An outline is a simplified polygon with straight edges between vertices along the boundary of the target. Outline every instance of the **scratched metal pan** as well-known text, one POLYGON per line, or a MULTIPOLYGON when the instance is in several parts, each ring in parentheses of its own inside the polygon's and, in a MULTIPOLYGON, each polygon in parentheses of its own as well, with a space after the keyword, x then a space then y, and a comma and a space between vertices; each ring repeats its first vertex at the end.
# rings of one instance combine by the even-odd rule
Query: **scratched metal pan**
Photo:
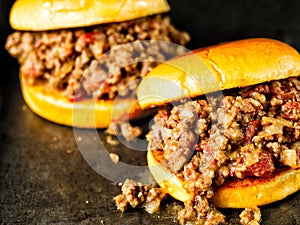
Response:
MULTIPOLYGON (((182 203, 168 197, 162 204, 161 209, 156 214, 149 214, 140 209, 131 210, 121 214, 116 208, 113 197, 119 193, 118 179, 122 179, 127 176, 126 170, 111 163, 108 157, 109 153, 115 153, 119 155, 121 165, 137 168, 131 175, 149 179, 146 168, 145 151, 138 151, 122 144, 112 146, 106 143, 106 136, 103 131, 87 130, 77 130, 49 122, 37 116, 29 110, 22 99, 18 79, 18 65, 1 47, 0 106, 0 224, 126 224, 130 225, 138 224, 145 225, 162 224, 166 225, 177 224, 177 212, 183 207, 182 203), (102 159, 100 166, 94 159, 100 155, 102 159), (100 145, 99 149, 94 150, 95 142, 100 145)), ((172 9, 170 13, 173 22, 178 28, 188 31, 192 38, 188 48, 193 49, 217 43, 223 41, 240 39, 250 37, 268 37, 280 39, 289 43, 300 51, 300 6, 299 1, 241 1, 237 0, 231 1, 214 0, 206 1, 197 1, 188 0, 184 1, 170 1, 172 9)), ((262 225, 293 225, 300 224, 300 193, 298 192, 279 202, 262 207, 262 225)), ((13 1, 1 1, 1 27, 1 46, 4 46, 6 35, 12 31, 8 24, 8 11, 13 1)), ((221 211, 225 214, 231 224, 239 224, 238 216, 241 210, 226 209, 221 211)), ((139 150, 145 148, 145 141, 141 141, 139 150)))

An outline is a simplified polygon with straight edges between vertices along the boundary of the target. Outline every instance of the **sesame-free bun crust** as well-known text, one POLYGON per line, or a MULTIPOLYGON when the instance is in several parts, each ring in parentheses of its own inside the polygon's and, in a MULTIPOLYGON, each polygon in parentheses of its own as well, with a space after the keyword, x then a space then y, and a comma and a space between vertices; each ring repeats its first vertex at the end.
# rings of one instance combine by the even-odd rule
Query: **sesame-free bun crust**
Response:
POLYGON ((81 27, 112 22, 120 22, 159 13, 167 12, 170 8, 166 0, 65 0, 61 1, 57 0, 19 0, 14 3, 10 13, 10 21, 12 28, 20 30, 33 30, 31 31, 48 30, 66 28, 81 27))
POLYGON ((73 102, 69 100, 58 91, 46 89, 42 84, 32 85, 28 85, 25 79, 20 76, 21 89, 25 102, 32 111, 44 119, 63 125, 84 128, 106 128, 113 121, 111 120, 117 121, 121 119, 126 121, 143 117, 146 113, 141 110, 136 101, 136 99, 126 99, 114 101, 112 100, 96 100, 90 99, 73 102))
POLYGON ((138 88, 137 93, 140 104, 142 108, 161 105, 187 97, 193 97, 221 90, 252 85, 272 80, 281 79, 300 75, 300 55, 294 48, 287 44, 276 40, 264 38, 254 38, 224 43, 206 48, 199 49, 181 56, 176 57, 154 68, 142 81, 138 88))
MULTIPOLYGON (((287 169, 276 174, 272 177, 263 179, 259 179, 251 178, 226 182, 220 187, 214 190, 214 194, 212 201, 218 208, 243 208, 266 205, 282 199, 296 192, 300 189, 300 169, 287 169)), ((183 187, 184 181, 173 173, 160 163, 161 157, 157 151, 148 151, 147 156, 148 166, 151 173, 159 185, 166 190, 166 192, 176 199, 184 202, 189 200, 190 196, 183 187)))
POLYGON ((226 183, 216 190, 215 194, 213 198, 214 203, 219 207, 224 208, 242 208, 265 205, 276 201, 281 200, 290 195, 300 190, 300 168, 296 169, 289 169, 279 172, 272 177, 268 178, 260 179, 251 178, 240 180, 234 180, 226 183))

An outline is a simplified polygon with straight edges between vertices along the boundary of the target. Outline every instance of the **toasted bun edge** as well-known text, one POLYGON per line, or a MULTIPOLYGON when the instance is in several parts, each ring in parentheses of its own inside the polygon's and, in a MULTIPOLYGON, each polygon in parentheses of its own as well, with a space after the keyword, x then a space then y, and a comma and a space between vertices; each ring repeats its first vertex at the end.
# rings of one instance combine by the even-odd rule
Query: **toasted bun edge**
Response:
POLYGON ((213 202, 219 207, 224 208, 244 208, 249 207, 266 205, 283 199, 292 194, 300 190, 300 168, 296 169, 290 169, 284 170, 280 172, 273 177, 261 179, 250 179, 236 180, 226 183, 219 188, 215 193, 213 198, 213 202))
POLYGON ((105 23, 126 21, 142 17, 166 12, 171 9, 166 0, 125 0, 121 1, 115 0, 66 0, 62 1, 40 0, 19 0, 14 3, 10 13, 10 23, 13 28, 19 30, 30 30, 34 31, 60 29, 65 28, 81 27, 105 23))

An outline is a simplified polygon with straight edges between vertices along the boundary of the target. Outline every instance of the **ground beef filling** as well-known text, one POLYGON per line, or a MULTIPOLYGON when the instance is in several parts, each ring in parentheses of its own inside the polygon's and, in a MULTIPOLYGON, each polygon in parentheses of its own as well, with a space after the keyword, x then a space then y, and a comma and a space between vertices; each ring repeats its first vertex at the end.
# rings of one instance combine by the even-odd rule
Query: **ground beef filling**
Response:
POLYGON ((261 213, 259 208, 255 207, 253 208, 248 208, 244 209, 240 215, 239 214, 241 224, 246 225, 259 225, 259 223, 261 220, 261 213))
POLYGON ((136 208, 137 207, 143 208, 149 213, 155 213, 159 208, 161 201, 166 197, 167 193, 163 191, 163 189, 144 184, 131 180, 126 180, 122 186, 122 194, 116 196, 114 199, 119 210, 123 212, 128 209, 128 207, 136 208))
MULTIPOLYGON (((169 168, 185 179, 185 188, 192 197, 190 201, 184 203, 186 207, 179 212, 179 221, 183 224, 226 224, 226 218, 213 205, 210 200, 214 193, 214 188, 224 183, 227 179, 251 177, 268 177, 277 171, 284 168, 300 168, 300 82, 298 78, 283 79, 236 90, 225 91, 220 95, 213 94, 191 101, 184 101, 180 104, 170 109, 162 109, 155 117, 155 121, 149 134, 150 150, 161 151, 169 168)), ((242 224, 258 224, 260 217, 259 210, 247 209, 240 215, 242 224)))
POLYGON ((170 48, 165 46, 157 45, 150 49, 146 46, 140 43, 126 47, 120 45, 143 40, 160 40, 180 45, 184 45, 188 42, 189 38, 188 34, 177 30, 171 25, 169 17, 160 15, 156 15, 123 22, 104 24, 97 26, 80 29, 73 29, 42 32, 15 32, 8 37, 6 44, 6 48, 11 55, 17 58, 20 64, 20 70, 29 84, 42 83, 50 88, 61 91, 69 100, 78 100, 92 97, 102 99, 114 99, 118 94, 122 97, 127 97, 135 94, 135 90, 138 82, 137 79, 143 76, 157 64, 156 62, 163 61, 175 55, 182 53, 183 49, 181 46, 170 48), (136 62, 128 65, 126 60, 139 58, 141 62, 136 62), (112 52, 107 56, 102 55, 108 51, 112 52), (115 70, 123 65, 127 65, 120 70, 115 70))

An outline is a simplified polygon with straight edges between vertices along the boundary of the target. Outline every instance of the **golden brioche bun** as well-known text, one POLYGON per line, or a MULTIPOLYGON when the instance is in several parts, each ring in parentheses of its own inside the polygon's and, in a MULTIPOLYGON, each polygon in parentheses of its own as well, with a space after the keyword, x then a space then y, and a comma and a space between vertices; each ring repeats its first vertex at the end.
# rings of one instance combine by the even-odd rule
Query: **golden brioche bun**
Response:
POLYGON ((140 109, 135 99, 128 99, 113 101, 115 100, 92 100, 92 99, 73 102, 69 100, 58 91, 46 89, 43 85, 28 85, 25 79, 20 76, 20 79, 22 94, 26 103, 30 109, 38 115, 48 120, 59 124, 84 128, 106 128, 112 120, 117 120, 122 118, 127 119, 135 119, 143 117, 146 113, 140 109))
POLYGON ((35 31, 42 30, 48 30, 66 28, 80 27, 93 25, 112 22, 120 22, 159 13, 167 12, 170 8, 168 4, 165 0, 83 0, 65 0, 61 1, 57 0, 17 0, 14 4, 11 10, 10 17, 11 26, 15 29, 24 30, 31 30, 35 31))
MULTIPOLYGON (((300 169, 289 169, 281 172, 270 178, 260 179, 251 179, 235 180, 225 183, 219 188, 214 190, 214 194, 212 201, 217 207, 224 208, 244 208, 265 205, 282 199, 296 192, 300 189, 300 169)), ((190 196, 183 187, 184 181, 169 170, 160 163, 160 156, 158 151, 148 151, 147 158, 149 169, 154 178, 162 188, 166 189, 166 192, 176 199, 184 202, 188 200, 190 196)))
POLYGON ((197 51, 176 57, 154 68, 142 81, 138 88, 137 93, 139 103, 142 108, 161 105, 178 100, 184 97, 194 97, 216 91, 221 90, 252 85, 272 80, 296 76, 300 75, 300 55, 296 50, 287 44, 276 40, 261 38, 256 38, 224 43, 218 45, 196 50, 197 51))

